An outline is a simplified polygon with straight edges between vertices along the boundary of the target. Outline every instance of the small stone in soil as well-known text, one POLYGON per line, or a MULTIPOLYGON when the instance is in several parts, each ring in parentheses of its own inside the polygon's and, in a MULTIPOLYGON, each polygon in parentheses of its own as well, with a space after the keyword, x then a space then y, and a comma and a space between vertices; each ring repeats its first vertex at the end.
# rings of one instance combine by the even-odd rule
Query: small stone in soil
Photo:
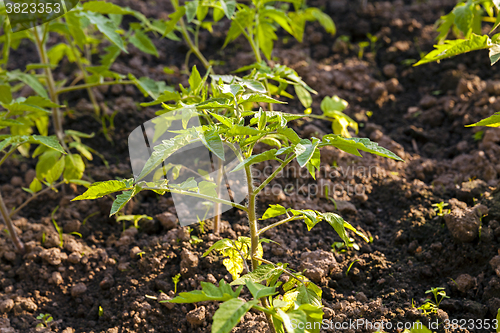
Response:
POLYGON ((12 310, 12 309, 14 306, 14 302, 12 299, 8 299, 1 302, 0 303, 0 313, 7 313, 12 310))
POLYGON ((205 319, 206 311, 204 306, 201 306, 189 312, 186 317, 187 321, 193 326, 198 326, 203 323, 205 319))
POLYGON ((87 288, 85 284, 83 283, 79 283, 75 285, 71 288, 71 294, 73 297, 77 297, 81 295, 87 291, 87 288))

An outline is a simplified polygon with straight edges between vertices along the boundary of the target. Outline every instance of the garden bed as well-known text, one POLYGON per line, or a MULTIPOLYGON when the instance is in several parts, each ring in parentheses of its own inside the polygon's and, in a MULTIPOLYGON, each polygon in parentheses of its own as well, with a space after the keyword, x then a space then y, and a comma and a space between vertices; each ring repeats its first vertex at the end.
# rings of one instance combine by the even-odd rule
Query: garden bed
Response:
MULTIPOLYGON (((364 8, 354 1, 317 1, 309 3, 322 8, 335 20, 337 36, 328 36, 318 24, 308 24, 304 44, 281 38, 273 55, 295 70, 317 92, 311 109, 317 114, 323 97, 337 95, 350 103, 346 113, 360 123, 359 137, 368 137, 403 158, 404 163, 366 155, 362 159, 334 149, 322 151, 322 167, 317 181, 293 164, 272 183, 289 190, 264 193, 258 197, 258 211, 263 213, 270 203, 325 212, 336 210, 333 202, 317 194, 318 185, 331 181, 335 186, 335 201, 342 217, 374 239, 368 244, 355 236, 359 249, 332 252, 332 244, 341 240, 330 226, 319 224, 308 233, 306 225, 298 220, 264 234, 280 244, 264 244, 264 252, 273 262, 288 262, 291 269, 315 271, 308 275, 322 288, 325 319, 341 323, 362 318, 372 322, 388 321, 393 323, 453 319, 494 319, 500 304, 500 285, 498 252, 500 239, 500 196, 498 188, 500 130, 464 127, 496 112, 500 104, 500 78, 480 51, 437 63, 413 68, 410 59, 420 59, 420 51, 430 51, 435 35, 433 22, 453 7, 455 1, 372 1, 364 8), (450 298, 443 301, 437 314, 427 317, 415 308, 422 305, 431 287, 443 287, 450 298), (432 204, 449 201, 452 219, 436 215, 432 204), (368 33, 378 38, 359 60, 357 44, 367 40, 368 33), (477 209, 490 210, 481 221, 477 209), (453 222, 464 217, 466 226, 453 222), (349 36, 350 42, 341 41, 340 36, 349 36), (468 226, 481 225, 471 232, 468 226)), ((248 234, 247 217, 234 210, 224 213, 221 237, 200 230, 199 225, 192 225, 192 233, 203 242, 193 242, 187 229, 175 225, 170 219, 175 210, 171 197, 140 193, 125 209, 127 214, 147 214, 155 219, 141 221, 139 231, 108 217, 112 200, 70 202, 83 188, 67 185, 32 202, 14 219, 28 250, 24 257, 16 253, 4 232, 0 238, 0 331, 27 332, 35 329, 39 313, 48 313, 54 317, 52 332, 210 332, 211 320, 218 304, 207 302, 196 305, 157 303, 173 294, 172 277, 181 273, 178 291, 196 290, 202 282, 233 281, 217 256, 200 257, 218 239, 248 234), (59 249, 59 236, 52 225, 51 214, 58 205, 54 218, 65 232, 63 249, 59 249)), ((86 92, 62 95, 76 111, 66 118, 64 127, 87 133, 96 132, 96 137, 83 142, 100 151, 109 163, 109 169, 97 156, 85 173, 93 181, 132 177, 126 138, 135 127, 154 117, 154 107, 140 108, 137 102, 147 100, 134 87, 97 88, 95 97, 111 111, 117 111, 111 144, 103 135, 100 124, 90 115, 86 92)), ((165 39, 155 43, 161 57, 144 56, 139 51, 120 56, 113 70, 165 81, 174 86, 188 81, 181 73, 186 47, 165 39), (164 74, 163 66, 175 67, 174 74, 164 74)), ((1 167, 0 184, 9 209, 28 197, 18 186, 28 187, 34 176, 34 162, 17 157, 1 167)), ((217 53, 225 38, 216 28, 213 34, 203 34, 201 41, 209 58, 226 61, 216 72, 227 72, 251 63, 250 50, 243 42, 234 44, 217 53)), ((294 129, 305 137, 331 133, 330 122, 308 119, 293 122, 294 129)), ((150 17, 166 17, 172 8, 160 3, 128 1, 128 5, 150 17)), ((265 316, 250 311, 234 332, 266 332, 265 316)), ((8 64, 10 69, 20 68, 35 60, 26 52, 8 64)), ((278 110, 293 113, 303 113, 298 101, 290 100, 278 110)), ((491 332, 492 330, 463 328, 453 332, 491 332)), ((64 70, 69 77, 74 68, 68 64, 64 70)), ((273 162, 256 166, 258 173, 273 162)), ((346 332, 369 332, 359 329, 346 332)))

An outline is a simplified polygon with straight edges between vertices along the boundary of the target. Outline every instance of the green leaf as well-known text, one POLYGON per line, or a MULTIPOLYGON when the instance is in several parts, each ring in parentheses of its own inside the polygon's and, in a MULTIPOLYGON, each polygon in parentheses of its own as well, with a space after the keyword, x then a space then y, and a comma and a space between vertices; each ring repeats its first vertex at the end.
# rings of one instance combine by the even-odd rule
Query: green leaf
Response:
POLYGON ((334 23, 334 22, 330 16, 322 12, 320 9, 316 8, 310 8, 312 16, 322 25, 326 32, 327 32, 333 35, 336 33, 336 27, 334 23))
POLYGON ((242 169, 245 167, 253 164, 262 162, 268 160, 275 160, 276 158, 276 154, 277 150, 275 149, 271 149, 257 155, 253 155, 250 157, 239 163, 231 172, 234 172, 242 169))
POLYGON ((35 177, 29 186, 29 189, 34 193, 38 192, 42 189, 42 185, 40 181, 36 178, 35 177))
MULTIPOLYGON (((497 315, 496 317, 497 323, 500 322, 500 307, 497 311, 497 315)), ((499 333, 500 331, 500 325, 497 325, 496 332, 499 333)))
POLYGON ((204 282, 200 282, 203 290, 197 290, 189 292, 183 292, 173 299, 167 302, 174 303, 192 303, 206 301, 220 301, 224 302, 238 297, 241 291, 242 287, 237 288, 234 292, 231 287, 223 280, 221 280, 218 287, 210 283, 204 282))
POLYGON ((478 122, 473 124, 467 125, 464 127, 486 126, 489 127, 499 127, 500 125, 500 112, 497 112, 491 116, 478 122))
POLYGON ((296 144, 300 143, 301 139, 300 138, 295 131, 291 128, 281 128, 277 130, 278 133, 283 135, 290 140, 291 143, 296 144))
POLYGON ((253 306, 258 304, 260 300, 254 300, 247 302, 237 298, 233 298, 221 304, 218 309, 215 313, 213 317, 212 329, 212 333, 228 333, 239 323, 241 319, 253 306))
POLYGON ((47 181, 47 182, 51 184, 55 182, 60 178, 63 173, 65 166, 65 159, 61 158, 54 164, 52 166, 44 176, 47 181))
POLYGON ((114 23, 109 19, 99 14, 95 14, 90 12, 86 12, 85 15, 93 25, 95 25, 99 31, 107 37, 112 43, 120 48, 123 52, 128 53, 124 46, 124 44, 120 34, 117 33, 118 27, 116 27, 114 23))
POLYGON ((455 19, 455 15, 453 11, 448 14, 444 16, 441 16, 438 22, 439 26, 435 30, 440 33, 439 34, 436 38, 439 44, 445 40, 448 35, 449 31, 452 27, 454 24, 455 19))
POLYGON ((16 79, 24 83, 30 87, 39 95, 48 99, 49 97, 47 92, 44 87, 38 80, 34 75, 23 73, 19 71, 10 71, 12 72, 7 72, 7 77, 8 75, 9 80, 16 80, 16 79))
POLYGON ((344 242, 345 244, 349 244, 351 243, 345 229, 344 220, 342 217, 334 213, 322 213, 322 216, 334 229, 344 242))
POLYGON ((197 91, 199 91, 202 80, 201 76, 198 70, 197 69, 196 65, 194 66, 193 66, 191 74, 188 81, 191 89, 196 94, 197 91))
POLYGON ((245 280, 245 284, 251 293, 255 300, 258 300, 264 297, 266 297, 271 296, 276 294, 276 286, 273 286, 267 287, 261 284, 253 282, 251 279, 245 280))
POLYGON ((312 142, 308 139, 301 139, 299 143, 296 145, 295 150, 297 161, 299 163, 300 167, 304 167, 309 161, 312 157, 314 153, 320 142, 320 140, 316 138, 314 138, 312 142))
POLYGON ((230 118, 225 117, 225 116, 210 112, 209 112, 212 116, 221 122, 221 124, 222 124, 227 127, 232 127, 233 125, 230 119, 230 118))
POLYGON ((498 44, 494 44, 490 49, 489 53, 490 61, 492 66, 498 62, 499 59, 500 61, 500 45, 498 44))
POLYGON ((187 22, 190 23, 191 23, 195 16, 199 5, 199 1, 189 1, 187 2, 186 3, 186 14, 187 22))
POLYGON ((256 80, 242 79, 241 81, 241 85, 252 91, 263 94, 267 93, 267 91, 263 84, 260 82, 256 80))
POLYGON ((12 99, 11 87, 7 84, 4 84, 0 85, 0 103, 7 104, 11 103, 12 99))
POLYGON ((220 3, 226 17, 231 20, 236 8, 236 1, 232 0, 227 1, 225 0, 220 0, 220 3))
POLYGON ((283 272, 283 268, 268 264, 264 264, 259 266, 254 270, 244 275, 239 278, 231 283, 231 285, 240 285, 247 284, 248 281, 259 283, 265 280, 270 279, 278 273, 280 274, 283 272))
POLYGON ((298 287, 299 293, 297 297, 296 302, 300 304, 308 304, 320 307, 322 306, 321 299, 322 290, 313 283, 312 282, 308 282, 307 287, 303 284, 302 284, 298 287))
POLYGON ((223 48, 230 42, 236 39, 240 35, 241 35, 244 29, 249 27, 252 23, 256 12, 248 7, 244 6, 242 9, 237 11, 234 18, 231 22, 230 28, 228 32, 224 43, 223 48))
POLYGON ((54 136, 48 136, 35 135, 28 137, 27 143, 31 143, 40 144, 59 152, 65 154, 64 148, 60 145, 59 140, 54 136))
POLYGON ((85 170, 85 164, 83 161, 81 156, 77 154, 69 154, 65 156, 65 162, 66 168, 65 168, 63 176, 65 180, 76 179, 78 180, 81 179, 85 170))
POLYGON ((274 27, 269 23, 264 21, 260 23, 257 27, 257 37, 259 41, 259 46, 263 53, 267 59, 271 59, 274 44, 273 40, 277 40, 277 36, 274 31, 274 27))
POLYGON ((184 15, 186 11, 186 9, 183 5, 177 8, 177 9, 174 13, 170 14, 169 15, 170 20, 166 23, 166 28, 162 36, 163 37, 173 32, 177 23, 184 15))
POLYGON ((324 98, 322 102, 320 107, 323 112, 334 111, 344 111, 348 105, 348 102, 342 99, 335 95, 336 96, 328 97, 328 96, 324 98))
POLYGON ((123 208, 136 194, 140 192, 141 188, 138 186, 134 186, 133 190, 126 191, 121 194, 117 196, 113 203, 111 209, 109 217, 115 214, 123 208))
POLYGON ((245 135, 257 135, 261 134, 262 131, 260 131, 257 129, 251 127, 239 125, 234 125, 226 132, 226 136, 230 137, 234 136, 245 135))
POLYGON ((448 40, 444 41, 444 44, 434 45, 435 49, 426 55, 418 62, 413 66, 418 66, 427 63, 436 61, 472 51, 489 48, 493 45, 490 39, 487 35, 480 36, 472 33, 470 39, 466 40, 461 39, 453 40, 448 40))
POLYGON ((64 106, 53 103, 50 99, 40 96, 30 96, 26 99, 25 103, 31 105, 38 106, 43 108, 47 107, 48 108, 58 107, 62 107, 64 106))
POLYGON ((278 307, 277 313, 280 317, 283 323, 283 325, 288 333, 304 333, 305 331, 304 329, 307 325, 306 319, 306 314, 302 311, 298 310, 294 310, 287 312, 285 312, 278 307))
POLYGON ((86 37, 85 33, 82 27, 81 20, 80 16, 74 12, 76 11, 71 10, 64 15, 64 19, 66 23, 69 30, 70 34, 73 38, 78 46, 82 49, 85 47, 86 37))
POLYGON ((278 204, 276 205, 270 205, 270 207, 266 210, 261 219, 261 220, 265 220, 271 218, 281 215, 285 214, 287 211, 288 210, 284 207, 278 204))
POLYGON ((136 29, 134 34, 129 40, 133 45, 143 52, 159 57, 157 49, 151 40, 143 31, 138 29, 137 31, 136 29))
POLYGON ((203 257, 205 257, 213 251, 222 251, 229 248, 233 247, 231 240, 227 239, 222 239, 213 244, 202 256, 203 257))
POLYGON ((324 313, 322 309, 322 305, 318 306, 313 305, 309 304, 301 304, 297 310, 299 310, 303 311, 306 315, 306 321, 307 323, 311 323, 312 328, 307 331, 309 333, 319 333, 324 313))
POLYGON ((246 94, 241 96, 238 102, 238 103, 259 102, 269 103, 282 104, 288 104, 285 102, 283 102, 263 94, 246 94))
POLYGON ((297 95, 302 105, 306 108, 307 108, 311 107, 312 103, 312 98, 310 92, 308 91, 303 87, 299 85, 294 85, 294 88, 297 95))
POLYGON ((110 2, 102 1, 91 1, 83 3, 83 9, 89 11, 102 14, 116 14, 123 15, 132 14, 133 12, 127 9, 121 7, 110 2))
POLYGON ((216 129, 211 129, 203 133, 199 133, 199 136, 203 144, 213 153, 219 158, 223 161, 225 161, 225 157, 224 148, 222 141, 219 134, 216 129))
POLYGON ((399 161, 404 161, 400 157, 388 150, 382 147, 366 138, 344 138, 339 135, 330 135, 332 134, 323 136, 323 141, 319 145, 319 147, 330 145, 347 152, 357 156, 362 156, 358 150, 360 150, 371 153, 376 155, 393 159, 399 161))
POLYGON ((160 93, 168 89, 167 85, 162 81, 155 81, 147 77, 142 77, 138 79, 131 73, 129 73, 128 76, 130 80, 134 81, 134 83, 141 92, 146 96, 150 96, 151 98, 156 99, 160 96, 160 93))
POLYGON ((157 105, 168 101, 177 101, 181 99, 179 92, 175 92, 165 91, 162 94, 157 97, 155 101, 147 103, 141 103, 140 105, 144 107, 149 106, 157 105))
POLYGON ((198 185, 198 192, 201 194, 213 197, 217 197, 217 192, 216 190, 217 186, 215 183, 207 181, 201 181, 198 185))
POLYGON ((96 199, 112 193, 124 190, 129 188, 128 181, 118 180, 111 180, 107 181, 101 182, 96 182, 91 185, 82 195, 76 197, 71 201, 83 200, 96 199))
POLYGON ((344 221, 344 227, 352 231, 357 235, 362 238, 365 242, 369 243, 369 238, 361 232, 359 231, 355 228, 349 223, 346 221, 344 221))
POLYGON ((462 4, 458 5, 454 8, 453 12, 455 16, 454 22, 457 28, 467 37, 472 29, 472 25, 473 15, 472 9, 473 5, 472 2, 467 2, 466 4, 462 4))
POLYGON ((163 141, 163 143, 155 146, 153 152, 150 157, 146 162, 140 174, 137 178, 138 180, 142 179, 150 173, 157 167, 167 158, 181 148, 199 140, 200 140, 199 136, 195 129, 190 129, 181 134, 176 136, 172 139, 163 141))
POLYGON ((320 218, 319 220, 316 212, 312 210, 295 210, 291 209, 290 211, 294 216, 303 215, 304 215, 304 221, 309 231, 318 223, 320 222, 320 218))
POLYGON ((233 84, 227 85, 229 84, 223 84, 220 88, 221 92, 224 94, 230 95, 235 98, 239 92, 243 91, 242 86, 239 84, 233 84))
POLYGON ((223 108, 221 109, 229 108, 233 108, 233 106, 230 101, 229 99, 223 98, 211 98, 207 100, 202 102, 195 105, 197 109, 216 109, 223 108))

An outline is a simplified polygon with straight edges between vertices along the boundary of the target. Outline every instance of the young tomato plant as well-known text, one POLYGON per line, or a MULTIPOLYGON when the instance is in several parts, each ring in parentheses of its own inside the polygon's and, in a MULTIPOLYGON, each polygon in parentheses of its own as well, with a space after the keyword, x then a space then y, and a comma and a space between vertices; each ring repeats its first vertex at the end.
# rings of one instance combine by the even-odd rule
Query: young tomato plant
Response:
MULTIPOLYGON (((252 102, 278 102, 270 97, 263 83, 251 77, 241 78, 233 76, 213 76, 210 85, 206 84, 208 74, 203 79, 194 68, 187 88, 181 87, 181 92, 172 94, 175 104, 164 104, 159 116, 151 121, 155 126, 148 135, 151 139, 151 153, 138 172, 134 171, 135 177, 131 179, 98 182, 89 187, 87 191, 73 200, 95 199, 114 192, 122 191, 113 203, 110 215, 115 214, 141 191, 152 190, 159 194, 183 195, 240 209, 247 214, 250 234, 233 239, 222 239, 209 248, 204 257, 215 251, 225 257, 223 263, 234 279, 230 286, 222 279, 218 286, 202 281, 202 290, 183 293, 168 302, 189 303, 204 301, 223 301, 213 318, 212 332, 230 332, 237 324, 247 311, 253 308, 265 313, 272 332, 294 332, 291 321, 296 320, 305 323, 315 323, 315 333, 322 318, 321 288, 300 274, 288 269, 286 264, 274 263, 264 258, 262 243, 270 241, 261 237, 266 231, 291 221, 303 220, 309 230, 322 220, 331 225, 345 243, 350 244, 348 231, 363 235, 336 213, 297 209, 271 204, 260 218, 257 214, 257 195, 294 159, 314 177, 320 165, 320 149, 328 145, 359 156, 362 151, 401 161, 398 156, 368 139, 346 138, 336 134, 326 135, 322 138, 303 139, 289 126, 289 122, 304 116, 274 111, 252 110, 252 102), (235 172, 242 172, 245 192, 249 194, 244 204, 219 197, 216 180, 212 174, 202 174, 193 170, 191 165, 182 165, 180 172, 201 174, 198 182, 193 176, 175 184, 167 174, 171 169, 168 159, 187 150, 192 144, 199 144, 223 161, 229 158, 228 149, 237 157, 223 166, 227 176, 235 172), (280 164, 269 177, 257 185, 252 176, 252 165, 267 160, 275 160, 280 164), (247 302, 238 297, 244 285, 248 288, 253 298, 247 302), (288 275, 288 282, 283 285, 284 295, 278 295, 279 279, 282 274, 288 275), (282 216, 280 221, 259 228, 259 222, 282 216), (261 142, 267 147, 263 152, 255 153, 254 147, 261 142), (200 124, 191 127, 187 126, 192 119, 200 119, 200 124), (182 123, 182 128, 170 127, 176 119, 182 123), (162 135, 169 132, 172 136, 162 141, 162 135), (236 290, 232 290, 231 285, 238 286, 236 290)), ((155 102, 164 102, 165 96, 155 102)))
POLYGON ((76 7, 62 17, 27 30, 12 33, 8 24, 3 3, 0 8, 0 22, 4 33, 0 38, 2 49, 0 64, 0 142, 0 167, 6 159, 17 151, 24 157, 29 157, 31 145, 39 145, 30 156, 38 159, 35 178, 26 190, 33 195, 13 211, 9 213, 0 192, 0 209, 10 235, 19 251, 23 246, 12 225, 11 217, 36 197, 69 182, 81 185, 89 185, 81 179, 85 169, 84 159, 93 160, 93 154, 102 157, 99 153, 82 143, 82 138, 90 138, 94 135, 63 129, 63 115, 61 111, 60 96, 71 91, 86 90, 98 116, 100 111, 91 88, 102 85, 125 84, 134 84, 147 96, 158 97, 159 93, 169 89, 164 82, 156 82, 148 78, 136 78, 130 74, 126 77, 111 70, 111 66, 121 52, 126 52, 127 44, 132 44, 144 52, 158 56, 156 48, 145 32, 152 31, 159 34, 159 28, 138 12, 102 1, 90 1, 76 7), (10 71, 6 69, 9 59, 11 50, 17 50, 23 40, 28 40, 35 44, 39 62, 27 65, 24 72, 18 69, 10 71), (56 82, 54 72, 59 66, 63 58, 76 65, 78 71, 70 84, 65 80, 56 82), (124 15, 134 16, 139 22, 130 24, 129 31, 120 30, 119 26, 124 15), (15 94, 25 86, 29 86, 35 96, 13 98, 15 94), (109 43, 98 66, 92 64, 91 59, 98 52, 102 51, 104 43, 109 43), (47 49, 47 42, 51 35, 61 42, 47 49), (50 115, 52 120, 55 137, 48 136, 50 115), (37 131, 40 135, 32 135, 37 131))
MULTIPOLYGON (((437 61, 472 51, 484 49, 489 49, 489 54, 491 65, 496 64, 500 58, 500 33, 495 33, 500 24, 500 2, 492 0, 468 0, 463 2, 458 3, 451 12, 446 15, 441 17, 437 22, 437 30, 439 34, 436 39, 438 43, 433 51, 424 56, 415 66, 437 61), (493 24, 488 34, 483 34, 483 22, 493 24), (447 39, 451 31, 457 39, 447 39)), ((466 126, 483 126, 496 127, 500 126, 500 111, 493 115, 477 123, 466 126)))

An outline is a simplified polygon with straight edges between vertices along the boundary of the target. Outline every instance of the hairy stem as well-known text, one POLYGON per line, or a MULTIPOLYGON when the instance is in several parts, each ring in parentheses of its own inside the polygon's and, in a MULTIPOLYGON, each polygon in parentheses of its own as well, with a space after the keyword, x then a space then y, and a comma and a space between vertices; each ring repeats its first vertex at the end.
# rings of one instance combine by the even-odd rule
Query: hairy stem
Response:
POLYGON ((306 218, 302 215, 299 216, 295 216, 289 217, 267 226, 263 228, 258 231, 258 235, 260 236, 267 231, 273 228, 291 221, 302 219, 306 218))
POLYGON ((1 192, 0 195, 0 212, 5 223, 12 241, 18 252, 23 253, 24 251, 24 245, 23 243, 18 236, 11 219, 8 212, 7 208, 2 197, 1 192))
MULTIPOLYGON (((221 186, 223 175, 223 165, 221 159, 216 156, 213 157, 217 160, 216 166, 217 166, 216 186, 217 198, 220 198, 221 190, 221 186)), ((213 233, 217 236, 220 232, 221 208, 221 203, 216 202, 214 205, 214 220, 213 233)))
MULTIPOLYGON (((149 190, 164 190, 172 193, 190 196, 199 198, 204 199, 208 201, 217 202, 231 206, 247 212, 248 210, 246 207, 236 203, 222 199, 213 197, 206 195, 196 193, 182 190, 172 189, 164 189, 152 187, 142 187, 142 189, 149 190)), ((128 188, 130 189, 123 189, 126 190, 130 190, 133 188, 128 188)))
MULTIPOLYGON (((249 194, 247 215, 248 215, 251 243, 251 248, 250 252, 252 265, 252 271, 258 267, 259 263, 256 257, 258 247, 259 243, 258 224, 256 216, 256 196, 254 192, 253 183, 253 179, 250 166, 245 166, 246 177, 248 190, 249 194)), ((268 313, 266 313, 266 317, 270 331, 272 333, 276 333, 273 322, 272 316, 268 313)), ((260 299, 263 307, 268 308, 269 304, 266 298, 264 297, 260 299)))
MULTIPOLYGON (((71 38, 67 37, 66 39, 72 50, 75 56, 77 65, 79 68, 82 74, 85 83, 88 83, 88 77, 87 73, 79 56, 78 55, 78 50, 74 42, 71 38)), ((96 116, 98 116, 99 118, 100 112, 100 108, 98 104, 95 96, 91 88, 87 87, 86 89, 89 96, 89 98, 94 108, 96 116)))
MULTIPOLYGON (((61 144, 68 151, 66 144, 64 140, 64 133, 62 123, 62 117, 59 109, 60 108, 56 107, 52 109, 52 116, 55 133, 61 144)), ((49 65, 50 63, 48 59, 47 51, 43 37, 40 36, 39 32, 38 27, 34 28, 35 43, 40 59, 41 63, 45 65, 49 65)), ((59 104, 56 87, 51 68, 48 66, 44 68, 46 79, 46 83, 51 101, 56 104, 59 104)))

